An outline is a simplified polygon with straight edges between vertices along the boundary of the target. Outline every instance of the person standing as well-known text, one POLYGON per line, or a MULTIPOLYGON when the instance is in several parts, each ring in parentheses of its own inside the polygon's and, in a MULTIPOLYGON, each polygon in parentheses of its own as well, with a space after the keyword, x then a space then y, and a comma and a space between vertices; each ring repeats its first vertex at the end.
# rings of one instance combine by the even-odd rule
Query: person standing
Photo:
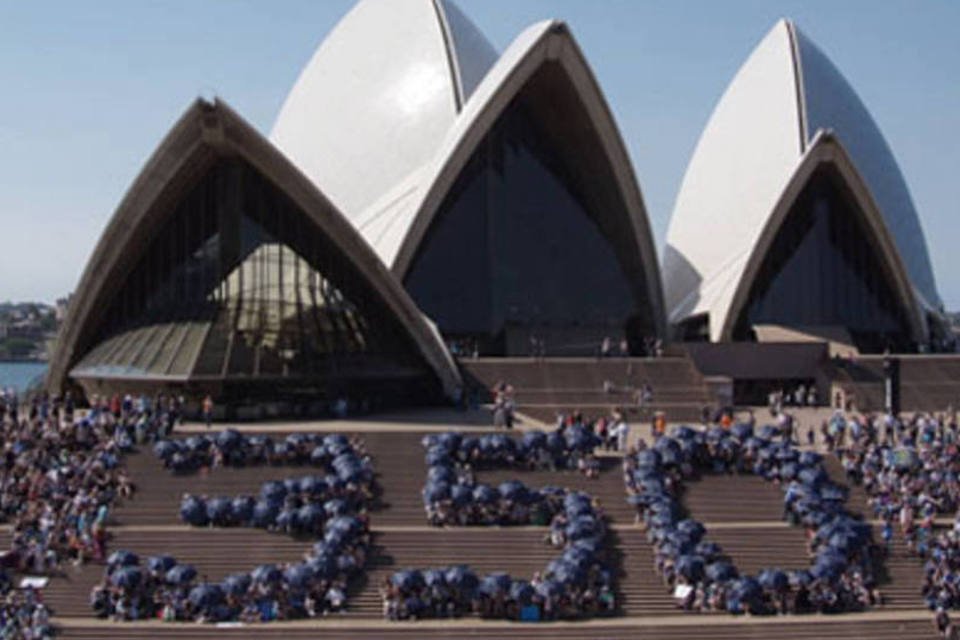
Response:
POLYGON ((211 428, 214 406, 212 397, 208 394, 204 399, 202 403, 202 411, 207 430, 211 428))

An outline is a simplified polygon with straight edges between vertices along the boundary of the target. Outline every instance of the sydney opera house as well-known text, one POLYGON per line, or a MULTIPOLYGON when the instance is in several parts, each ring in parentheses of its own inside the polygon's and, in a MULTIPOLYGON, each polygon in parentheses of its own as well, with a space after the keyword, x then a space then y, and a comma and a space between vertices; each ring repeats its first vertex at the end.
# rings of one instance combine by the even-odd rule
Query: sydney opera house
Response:
POLYGON ((450 344, 487 356, 527 355, 532 339, 551 356, 589 355, 606 336, 638 355, 650 341, 760 342, 775 329, 838 338, 865 352, 914 351, 937 338, 940 303, 918 215, 892 153, 865 106, 824 53, 790 22, 779 22, 760 43, 725 91, 700 139, 677 197, 661 266, 636 174, 607 101, 568 25, 556 20, 533 24, 500 53, 450 0, 361 0, 324 40, 293 86, 268 136, 264 136, 221 100, 192 103, 157 148, 120 203, 80 280, 49 374, 51 388, 81 387, 87 394, 152 386, 231 398, 328 396, 365 389, 385 397, 425 399, 456 395, 463 384, 450 344))

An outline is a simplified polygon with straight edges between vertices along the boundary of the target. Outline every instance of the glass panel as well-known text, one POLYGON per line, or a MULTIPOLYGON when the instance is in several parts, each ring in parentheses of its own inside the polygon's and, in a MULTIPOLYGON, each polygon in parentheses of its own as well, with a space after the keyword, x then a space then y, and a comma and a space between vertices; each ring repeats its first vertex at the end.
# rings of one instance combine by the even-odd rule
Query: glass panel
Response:
POLYGON ((623 336, 631 316, 640 314, 646 302, 637 300, 610 240, 596 221, 609 216, 629 218, 625 210, 601 210, 586 203, 561 171, 564 160, 550 138, 541 132, 525 106, 517 102, 511 105, 478 148, 440 208, 411 265, 405 284, 415 301, 449 339, 476 341, 481 353, 528 353, 531 336, 546 340, 547 351, 554 354, 592 352, 604 335, 623 336))
POLYGON ((735 339, 749 339, 752 326, 760 324, 777 324, 801 328, 840 326, 848 330, 859 348, 866 351, 880 351, 889 346, 894 349, 910 348, 910 332, 906 317, 891 286, 892 278, 889 267, 878 258, 879 251, 860 211, 838 177, 822 169, 812 177, 792 208, 766 256, 748 297, 748 302, 735 330, 735 339))
POLYGON ((139 374, 237 378, 324 378, 341 365, 380 366, 387 361, 419 377, 425 366, 409 338, 375 292, 368 287, 342 252, 319 234, 298 209, 247 164, 226 161, 210 170, 183 199, 115 295, 91 348, 73 373, 111 370, 114 375, 133 375, 132 363, 139 374))

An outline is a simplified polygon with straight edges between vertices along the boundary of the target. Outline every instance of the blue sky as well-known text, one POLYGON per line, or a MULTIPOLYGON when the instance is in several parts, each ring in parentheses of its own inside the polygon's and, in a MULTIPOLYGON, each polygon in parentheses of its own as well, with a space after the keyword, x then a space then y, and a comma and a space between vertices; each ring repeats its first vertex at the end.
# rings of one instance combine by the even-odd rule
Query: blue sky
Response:
MULTIPOLYGON (((98 237, 125 190, 171 124, 197 95, 220 95, 263 132, 267 133, 287 92, 323 37, 352 4, 352 0, 99 0, 95 2, 0 0, 0 238, 0 299, 53 299, 73 289, 98 237)), ((791 17, 832 58, 873 113, 900 163, 920 214, 941 293, 949 309, 960 309, 960 253, 953 246, 960 233, 960 123, 960 3, 955 0, 886 1, 662 0, 455 0, 501 50, 529 23, 552 16, 568 21, 599 78, 632 156, 658 241, 662 244, 676 192, 689 156, 716 101, 746 56, 779 17, 791 17)))

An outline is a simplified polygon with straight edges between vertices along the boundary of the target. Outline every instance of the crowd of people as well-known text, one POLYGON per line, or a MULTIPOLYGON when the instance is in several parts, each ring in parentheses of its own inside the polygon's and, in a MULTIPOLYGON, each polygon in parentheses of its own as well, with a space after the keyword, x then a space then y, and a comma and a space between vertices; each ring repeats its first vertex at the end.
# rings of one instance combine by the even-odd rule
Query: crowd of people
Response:
POLYGON ((821 436, 826 445, 838 457, 850 482, 863 485, 875 517, 882 521, 882 536, 887 547, 891 546, 895 529, 899 527, 909 553, 916 555, 924 561, 923 598, 928 607, 936 613, 935 622, 939 631, 948 637, 954 630, 948 611, 960 607, 960 523, 946 531, 937 531, 934 520, 941 515, 956 515, 960 504, 960 446, 957 423, 950 416, 921 413, 901 418, 890 414, 860 415, 837 412, 821 426, 821 436))
POLYGON ((340 455, 348 455, 360 459, 368 459, 363 442, 358 438, 349 439, 341 434, 294 433, 281 440, 275 440, 263 435, 245 435, 233 429, 226 429, 217 433, 196 435, 183 439, 161 439, 154 446, 154 452, 163 462, 165 467, 175 472, 188 473, 203 468, 212 469, 224 466, 238 467, 264 465, 311 465, 321 467, 329 465, 340 455))
POLYGON ((370 543, 369 522, 363 513, 355 516, 332 517, 323 524, 323 536, 299 562, 258 566, 248 573, 231 574, 219 582, 210 582, 191 565, 178 563, 172 556, 151 556, 143 566, 137 555, 126 551, 113 552, 108 560, 102 581, 93 587, 90 596, 90 605, 98 617, 120 620, 160 619, 164 621, 228 622, 265 622, 322 616, 344 610, 347 604, 347 591, 350 580, 364 570, 370 543))
MULTIPOLYGON (((614 612, 617 607, 612 574, 607 565, 606 528, 602 511, 598 504, 586 493, 556 489, 548 491, 551 508, 556 508, 545 542, 564 551, 529 580, 514 578, 504 573, 494 573, 481 577, 464 565, 444 569, 402 570, 389 577, 381 587, 385 617, 392 620, 452 617, 474 614, 489 618, 503 618, 527 621, 580 618, 614 612)), ((515 481, 514 486, 525 495, 541 494, 515 481)))
POLYGON ((589 477, 595 477, 599 470, 594 451, 600 441, 591 430, 580 424, 564 424, 550 433, 535 430, 526 432, 519 440, 499 433, 474 436, 451 432, 426 435, 421 442, 426 450, 427 480, 422 493, 428 521, 436 526, 548 524, 557 513, 556 490, 550 487, 534 491, 513 480, 496 486, 476 482, 475 471, 494 468, 531 469, 535 470, 578 469, 589 477))
POLYGON ((613 611, 616 607, 611 572, 606 568, 605 525, 601 507, 586 494, 555 487, 532 489, 516 479, 494 486, 475 482, 475 469, 519 468, 536 469, 580 469, 601 442, 589 427, 576 418, 559 420, 558 428, 552 432, 528 431, 518 440, 502 434, 488 434, 477 437, 450 432, 425 436, 422 443, 426 450, 427 478, 422 496, 428 521, 435 526, 504 525, 550 525, 544 542, 565 551, 528 582, 502 573, 479 577, 466 567, 398 571, 381 587, 385 616, 390 619, 410 619, 457 616, 472 613, 494 618, 527 619, 575 618, 613 611))
POLYGON ((828 478, 819 453, 796 450, 789 440, 781 441, 776 428, 766 427, 755 435, 753 425, 740 423, 725 429, 716 425, 703 432, 687 427, 676 428, 671 437, 659 437, 649 449, 642 441, 624 460, 624 478, 629 502, 637 507, 638 520, 645 524, 647 537, 654 546, 656 569, 685 610, 719 610, 734 613, 775 613, 834 612, 859 610, 880 602, 873 566, 875 549, 869 524, 856 519, 845 510, 846 492, 828 478), (752 473, 781 486, 784 491, 784 517, 794 524, 806 527, 811 564, 809 569, 789 572, 773 569, 760 571, 757 576, 742 576, 718 545, 706 539, 706 528, 696 520, 683 518, 679 498, 685 481, 703 473, 752 473))
POLYGON ((296 464, 314 466, 321 474, 264 483, 258 496, 213 497, 185 495, 180 506, 181 519, 194 526, 255 526, 278 532, 309 535, 320 539, 299 563, 259 566, 248 573, 231 575, 217 584, 197 575, 197 570, 168 556, 154 556, 142 567, 136 554, 120 550, 110 556, 103 579, 91 592, 91 606, 98 616, 122 620, 153 618, 207 622, 237 621, 248 622, 313 617, 345 609, 348 582, 365 568, 370 539, 367 508, 375 498, 374 469, 361 441, 338 434, 291 434, 283 440, 244 435, 230 429, 214 434, 191 437, 184 440, 161 440, 154 446, 155 452, 174 472, 228 465, 296 464))
POLYGON ((112 408, 107 401, 95 401, 87 414, 77 420, 70 397, 59 399, 39 397, 25 409, 26 415, 14 404, 2 404, 2 422, 3 456, 0 462, 0 520, 12 524, 12 544, 0 559, 1 566, 44 576, 59 572, 64 561, 71 560, 79 564, 91 558, 102 560, 105 556, 107 540, 106 526, 111 508, 120 500, 132 497, 136 488, 122 461, 123 454, 161 429, 168 419, 167 414, 124 403, 112 408))
POLYGON ((42 600, 42 593, 32 586, 16 589, 9 571, 0 568, 0 638, 7 640, 50 640, 55 633, 50 621, 50 612, 42 600))
POLYGON ((61 575, 67 562, 77 564, 106 558, 110 511, 120 500, 131 498, 136 488, 123 463, 123 455, 138 444, 148 442, 170 430, 179 419, 180 401, 163 395, 152 398, 127 396, 91 397, 89 409, 81 416, 76 410, 74 399, 69 393, 60 398, 40 393, 23 404, 13 391, 0 392, 0 435, 4 447, 0 461, 0 520, 12 526, 11 546, 0 555, 0 638, 40 639, 50 636, 49 612, 43 603, 40 589, 14 589, 6 571, 37 576, 61 575))

